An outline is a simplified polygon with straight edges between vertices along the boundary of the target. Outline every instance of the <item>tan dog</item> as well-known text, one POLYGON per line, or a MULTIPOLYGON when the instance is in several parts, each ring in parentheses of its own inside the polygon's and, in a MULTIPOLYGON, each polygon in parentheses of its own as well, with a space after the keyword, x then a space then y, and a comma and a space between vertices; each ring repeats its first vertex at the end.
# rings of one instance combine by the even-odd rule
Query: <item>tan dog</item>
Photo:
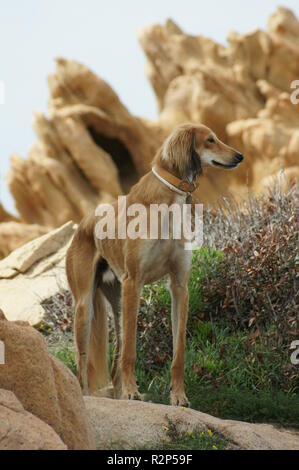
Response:
MULTIPOLYGON (((93 214, 83 220, 79 226, 67 255, 67 276, 75 301, 75 332, 77 351, 78 377, 85 394, 91 393, 95 394, 109 383, 107 355, 107 317, 105 309, 105 299, 110 302, 114 315, 116 334, 116 344, 111 375, 115 397, 126 399, 140 399, 135 376, 137 314, 141 290, 144 284, 152 283, 165 276, 169 276, 172 301, 172 312, 173 350, 171 403, 175 405, 188 406, 184 388, 184 362, 188 305, 188 283, 192 252, 184 250, 185 239, 142 239, 120 238, 100 240, 94 235, 98 218, 93 214)), ((211 130, 202 125, 186 124, 180 126, 168 137, 154 159, 154 170, 146 175, 134 186, 126 197, 127 207, 136 203, 142 204, 149 213, 150 204, 184 204, 188 195, 196 188, 196 179, 207 165, 229 169, 234 168, 243 160, 242 155, 220 141, 211 130)), ((118 208, 115 202, 114 207, 117 219, 118 208)), ((116 234, 118 222, 116 218, 116 234)))

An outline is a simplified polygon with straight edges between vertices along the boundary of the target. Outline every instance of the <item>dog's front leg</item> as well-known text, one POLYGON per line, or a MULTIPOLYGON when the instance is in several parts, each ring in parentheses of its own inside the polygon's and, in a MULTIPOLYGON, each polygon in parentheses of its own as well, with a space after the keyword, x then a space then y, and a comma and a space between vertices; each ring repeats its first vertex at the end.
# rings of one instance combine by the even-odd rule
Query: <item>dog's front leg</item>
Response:
POLYGON ((172 319, 173 343, 172 381, 171 404, 177 406, 189 406, 189 402, 185 394, 184 383, 184 367, 185 355, 186 333, 186 328, 188 313, 188 288, 187 284, 182 285, 178 285, 176 278, 172 276, 170 288, 172 299, 172 319))
POLYGON ((139 284, 136 279, 126 275, 122 285, 122 344, 121 367, 122 395, 122 399, 133 399, 137 400, 141 398, 137 388, 135 373, 136 351, 136 340, 137 318, 139 299, 139 284))

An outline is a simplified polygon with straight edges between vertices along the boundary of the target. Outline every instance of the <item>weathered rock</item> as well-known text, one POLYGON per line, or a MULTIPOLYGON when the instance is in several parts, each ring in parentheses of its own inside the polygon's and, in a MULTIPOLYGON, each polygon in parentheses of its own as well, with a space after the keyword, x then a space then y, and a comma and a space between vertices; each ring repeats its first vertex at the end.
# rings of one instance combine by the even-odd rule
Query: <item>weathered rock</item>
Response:
POLYGON ((268 31, 270 35, 278 40, 283 40, 296 46, 299 47, 299 34, 298 21, 296 17, 292 11, 286 8, 282 7, 278 7, 276 12, 270 16, 268 23, 268 31))
POLYGON ((48 351, 47 345, 41 334, 24 322, 13 322, 0 320, 0 339, 5 345, 5 364, 0 367, 0 388, 13 392, 21 403, 24 409, 52 427, 69 449, 89 449, 92 445, 89 435, 88 425, 86 419, 86 413, 79 383, 67 367, 55 358, 51 357, 48 351))
POLYGON ((121 401, 104 398, 84 397, 85 403, 97 449, 130 449, 141 447, 148 447, 152 448, 158 445, 167 438, 167 427, 170 421, 175 425, 178 432, 186 432, 196 429, 205 431, 209 429, 223 435, 234 449, 255 450, 299 450, 299 432, 275 428, 274 426, 265 424, 252 424, 238 421, 222 420, 194 410, 134 401, 121 401))
POLYGON ((287 8, 280 7, 274 14, 270 16, 268 24, 268 32, 271 38, 272 42, 271 50, 269 56, 269 61, 268 72, 266 79, 275 86, 287 92, 290 92, 290 85, 292 81, 298 79, 299 73, 299 22, 293 13, 287 8))
POLYGON ((6 258, 0 262, 0 307, 5 313, 8 319, 13 321, 18 320, 28 321, 32 325, 38 325, 44 318, 45 314, 45 310, 41 304, 45 300, 56 294, 58 292, 68 287, 65 270, 65 258, 66 252, 75 231, 75 226, 71 221, 60 228, 52 231, 36 239, 17 249, 6 258))
POLYGON ((289 179, 292 184, 294 181, 294 175, 299 172, 299 133, 298 129, 299 117, 299 107, 291 103, 289 94, 282 92, 264 80, 259 80, 257 84, 266 101, 264 109, 259 112, 256 118, 244 120, 236 121, 226 126, 230 144, 235 146, 246 154, 246 158, 240 167, 239 176, 244 181, 247 177, 250 187, 257 192, 264 190, 264 179, 270 177, 275 177, 281 169, 285 170, 285 176, 292 173, 293 177, 289 179), (292 168, 292 172, 290 173, 289 168, 292 168))
POLYGON ((11 221, 7 222, 0 223, 0 259, 4 258, 10 254, 13 251, 28 242, 48 232, 49 228, 38 225, 32 224, 26 224, 15 221, 11 221))
POLYGON ((0 390, 0 450, 67 450, 67 447, 51 427, 30 413, 26 411, 20 402, 11 391, 4 390, 0 390))
POLYGON ((184 34, 173 22, 167 21, 165 26, 155 25, 142 29, 139 34, 139 39, 148 60, 147 69, 148 77, 151 82, 155 92, 160 110, 160 122, 169 130, 183 121, 201 122, 212 128, 221 138, 225 138, 225 128, 228 123, 236 119, 254 117, 263 104, 253 81, 248 74, 233 65, 227 56, 225 48, 206 38, 184 34))
POLYGON ((130 188, 150 167, 151 160, 162 139, 162 132, 159 127, 131 115, 108 84, 99 78, 84 66, 73 61, 58 59, 56 73, 48 78, 51 95, 49 104, 50 112, 50 120, 36 113, 34 126, 39 141, 32 147, 27 161, 15 155, 11 159, 11 170, 8 176, 8 184, 16 202, 16 206, 25 222, 57 227, 69 220, 80 221, 83 216, 100 202, 108 202, 130 188))

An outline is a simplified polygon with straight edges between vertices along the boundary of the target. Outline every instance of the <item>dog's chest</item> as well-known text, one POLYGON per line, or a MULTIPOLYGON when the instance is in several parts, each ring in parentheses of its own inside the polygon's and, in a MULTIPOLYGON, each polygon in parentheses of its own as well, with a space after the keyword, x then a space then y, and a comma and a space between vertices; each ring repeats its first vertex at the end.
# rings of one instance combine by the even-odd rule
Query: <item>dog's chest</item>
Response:
MULTIPOLYGON (((167 239, 160 238, 155 240, 147 240, 142 242, 139 253, 140 261, 140 274, 145 283, 151 283, 172 272, 181 272, 183 276, 190 268, 192 253, 185 249, 185 242, 183 228, 182 217, 172 220, 175 215, 171 215, 169 220, 166 224, 162 217, 162 230, 166 225, 167 229, 167 239), (180 227, 180 236, 174 231, 180 227)), ((185 197, 177 196, 175 203, 180 206, 181 216, 182 212, 182 206, 185 202, 185 197)), ((164 216, 166 221, 168 216, 164 216)))
POLYGON ((190 252, 184 249, 184 243, 180 240, 157 240, 151 241, 147 240, 142 246, 140 252, 140 274, 145 284, 153 282, 170 273, 174 270, 182 271, 183 274, 190 269, 191 257, 190 252))

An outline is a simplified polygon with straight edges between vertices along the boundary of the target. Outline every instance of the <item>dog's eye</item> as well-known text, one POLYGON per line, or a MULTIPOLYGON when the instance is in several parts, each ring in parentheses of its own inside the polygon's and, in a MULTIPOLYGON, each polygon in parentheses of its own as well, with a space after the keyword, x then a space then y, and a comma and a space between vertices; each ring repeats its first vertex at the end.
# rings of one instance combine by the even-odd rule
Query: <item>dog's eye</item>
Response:
POLYGON ((208 139, 208 142, 211 143, 215 143, 215 138, 212 136, 211 135, 208 139))

